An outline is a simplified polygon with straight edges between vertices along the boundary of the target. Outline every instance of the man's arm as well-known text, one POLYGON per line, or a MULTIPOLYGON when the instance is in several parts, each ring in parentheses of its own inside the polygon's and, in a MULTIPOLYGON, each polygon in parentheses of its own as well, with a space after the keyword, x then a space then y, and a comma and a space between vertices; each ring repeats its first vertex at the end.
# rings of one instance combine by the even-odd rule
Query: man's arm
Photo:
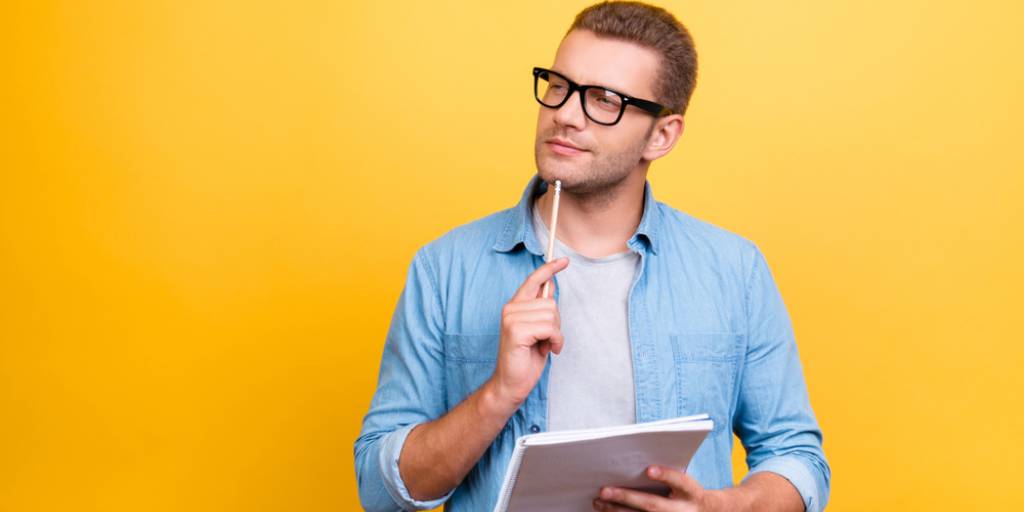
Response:
POLYGON ((802 499, 797 489, 782 476, 771 472, 759 472, 746 479, 738 486, 720 490, 721 495, 710 499, 717 505, 712 510, 744 512, 799 512, 805 510, 802 499))
POLYGON ((418 425, 409 433, 399 459, 400 473, 412 497, 418 500, 434 500, 443 497, 460 483, 492 443, 519 405, 500 399, 494 388, 493 381, 488 381, 464 401, 437 420, 418 425))
POLYGON ((716 511, 819 512, 828 501, 830 470, 821 448, 821 433, 812 412, 788 314, 762 254, 755 248, 747 281, 746 300, 749 341, 743 364, 738 403, 733 428, 746 448, 749 473, 740 485, 720 490, 706 490, 693 478, 681 471, 663 467, 649 467, 647 477, 667 485, 672 491, 668 497, 620 488, 603 488, 594 503, 594 509, 612 511, 716 511))
POLYGON ((558 311, 554 300, 538 298, 541 285, 567 266, 568 260, 563 258, 543 265, 530 275, 502 311, 500 345, 495 372, 487 382, 460 404, 438 420, 418 426, 409 435, 400 457, 399 468, 411 495, 417 499, 434 499, 449 492, 460 483, 491 444, 515 411, 519 408, 535 385, 546 363, 547 350, 560 352, 562 341, 558 311))
POLYGON ((560 352, 563 340, 557 308, 553 300, 537 298, 541 285, 569 264, 567 259, 555 260, 540 267, 530 275, 503 310, 501 341, 495 372, 485 384, 448 413, 444 411, 443 390, 428 384, 438 380, 443 371, 442 320, 438 298, 428 262, 421 260, 422 250, 414 260, 389 332, 382 361, 378 388, 356 445, 356 467, 362 504, 368 510, 424 509, 437 507, 447 499, 476 463, 535 385, 545 365, 548 351, 560 352))
MULTIPOLYGON (((830 471, 821 449, 821 434, 811 410, 789 316, 762 254, 755 249, 746 295, 748 321, 749 347, 745 358, 734 428, 748 453, 747 460, 750 472, 740 485, 720 490, 704 490, 695 479, 666 467, 654 478, 669 485, 677 500, 696 504, 698 510, 723 511, 793 512, 822 510, 827 502, 830 471)), ((644 510, 672 510, 671 504, 646 497, 620 493, 619 502, 644 510)))
POLYGON ((411 264, 388 331, 380 366, 377 388, 355 444, 355 467, 361 504, 369 512, 389 512, 403 509, 434 508, 444 501, 424 502, 413 499, 399 476, 398 458, 407 437, 415 426, 441 416, 445 412, 444 389, 423 383, 438 382, 443 378, 444 358, 442 339, 444 325, 439 295, 434 284, 435 279, 425 248, 417 252, 411 264))
POLYGON ((747 452, 747 463, 750 470, 740 488, 751 485, 754 479, 762 480, 765 472, 782 477, 798 492, 806 511, 821 511, 828 502, 831 472, 822 449, 822 434, 811 407, 804 376, 789 315, 762 253, 755 247, 747 288, 748 345, 741 376, 737 409, 733 423, 733 428, 747 452))

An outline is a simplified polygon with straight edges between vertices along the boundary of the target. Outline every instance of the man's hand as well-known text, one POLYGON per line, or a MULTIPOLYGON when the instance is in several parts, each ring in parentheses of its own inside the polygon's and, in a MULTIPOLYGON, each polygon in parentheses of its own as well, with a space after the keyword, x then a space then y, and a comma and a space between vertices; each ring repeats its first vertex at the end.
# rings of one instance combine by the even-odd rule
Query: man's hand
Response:
MULTIPOLYGON (((548 352, 560 353, 564 341, 560 327, 560 317, 554 298, 541 298, 541 290, 544 283, 552 279, 555 274, 568 266, 569 258, 559 258, 543 265, 530 274, 502 311, 500 344, 496 367, 488 384, 502 404, 514 410, 522 404, 538 380, 545 366, 548 352)), ((552 297, 554 287, 552 282, 552 297)))
POLYGON ((600 490, 598 499, 593 502, 594 509, 605 511, 704 511, 719 511, 742 512, 757 510, 761 512, 794 512, 803 511, 805 507, 799 492, 787 479, 780 475, 766 471, 750 475, 741 485, 718 490, 706 490, 694 479, 683 472, 663 466, 650 466, 646 474, 650 479, 667 485, 670 489, 668 497, 629 489, 605 487, 600 490))
POLYGON ((604 487, 600 490, 599 497, 593 501, 594 510, 605 511, 637 511, 664 512, 669 511, 687 512, 727 510, 733 510, 727 502, 727 496, 720 491, 706 490, 693 478, 681 471, 662 466, 650 466, 645 474, 652 480, 667 485, 670 489, 670 493, 667 497, 631 489, 612 487, 604 487))

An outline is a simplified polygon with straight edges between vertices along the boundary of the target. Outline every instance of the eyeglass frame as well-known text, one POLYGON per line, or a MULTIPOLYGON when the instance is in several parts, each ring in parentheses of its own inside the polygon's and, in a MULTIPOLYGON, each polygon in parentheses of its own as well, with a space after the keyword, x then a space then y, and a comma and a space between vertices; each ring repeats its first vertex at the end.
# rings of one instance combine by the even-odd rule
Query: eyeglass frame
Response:
POLYGON ((674 114, 672 110, 654 101, 637 98, 604 86, 596 85, 580 85, 562 74, 547 68, 533 67, 535 101, 545 107, 555 109, 561 108, 577 90, 580 94, 581 108, 588 119, 600 125, 609 126, 617 124, 623 116, 627 106, 632 105, 656 117, 661 117, 674 114), (599 89, 611 92, 622 98, 618 114, 614 121, 608 123, 596 120, 586 111, 586 91, 590 89, 599 89), (552 106, 542 102, 539 93, 539 78, 541 73, 546 73, 559 77, 567 82, 569 89, 561 101, 556 105, 552 106))

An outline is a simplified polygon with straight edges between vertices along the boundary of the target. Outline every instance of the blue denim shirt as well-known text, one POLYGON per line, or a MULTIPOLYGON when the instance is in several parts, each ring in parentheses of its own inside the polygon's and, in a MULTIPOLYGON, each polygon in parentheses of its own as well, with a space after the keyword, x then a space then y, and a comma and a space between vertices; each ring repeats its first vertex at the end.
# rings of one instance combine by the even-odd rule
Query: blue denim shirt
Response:
MULTIPOLYGON (((641 223, 626 245, 641 256, 641 264, 628 298, 628 320, 634 372, 637 422, 708 412, 716 425, 693 458, 687 472, 709 490, 732 486, 731 435, 734 431, 746 449, 749 474, 770 470, 786 478, 799 492, 808 511, 822 510, 828 500, 831 472, 822 450, 822 435, 810 405, 790 319, 763 255, 754 243, 656 201, 647 182, 641 223)), ((355 460, 360 500, 367 511, 416 510, 445 505, 451 511, 490 511, 494 505, 517 437, 546 430, 547 388, 550 360, 535 388, 459 486, 438 500, 414 501, 399 475, 398 460, 406 437, 414 426, 441 417, 484 383, 493 374, 499 343, 501 309, 531 272, 543 263, 543 246, 531 226, 532 199, 548 187, 536 174, 530 181, 518 205, 454 229, 420 249, 414 257, 386 337, 377 388, 355 444, 355 460)))

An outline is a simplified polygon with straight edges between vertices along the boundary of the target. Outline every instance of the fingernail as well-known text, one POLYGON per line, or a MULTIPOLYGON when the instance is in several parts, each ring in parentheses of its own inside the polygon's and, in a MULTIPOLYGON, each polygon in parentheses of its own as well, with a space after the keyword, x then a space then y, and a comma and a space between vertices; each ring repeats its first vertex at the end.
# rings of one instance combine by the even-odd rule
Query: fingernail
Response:
POLYGON ((612 490, 609 488, 603 488, 600 494, 601 498, 606 499, 611 499, 612 497, 612 490))
POLYGON ((651 466, 653 467, 650 467, 648 472, 651 477, 656 477, 660 476, 661 472, 659 468, 655 466, 651 466))

